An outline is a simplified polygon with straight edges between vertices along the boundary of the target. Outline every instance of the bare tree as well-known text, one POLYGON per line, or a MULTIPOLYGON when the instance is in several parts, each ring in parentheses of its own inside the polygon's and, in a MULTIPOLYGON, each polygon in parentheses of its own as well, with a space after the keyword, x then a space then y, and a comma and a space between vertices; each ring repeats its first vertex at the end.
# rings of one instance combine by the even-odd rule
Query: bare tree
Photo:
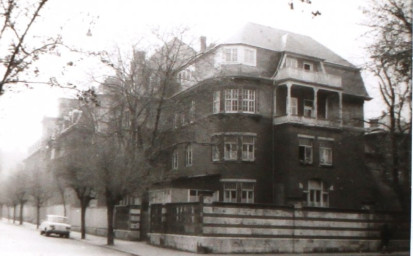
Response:
MULTIPOLYGON (((57 45, 61 43, 61 37, 49 38, 42 42, 36 43, 31 40, 33 36, 31 32, 41 12, 44 8, 48 0, 39 0, 34 2, 11 0, 0 0, 0 45, 4 48, 4 56, 0 56, 0 63, 3 67, 0 70, 0 96, 4 91, 4 85, 11 85, 23 82, 20 77, 21 74, 29 70, 33 63, 39 59, 40 55, 53 50, 57 45)), ((38 72, 35 68, 33 72, 33 76, 38 72)))
MULTIPOLYGON (((412 60, 412 7, 410 1, 396 0, 389 0, 381 1, 373 0, 371 6, 364 11, 370 20, 369 27, 371 28, 370 35, 372 35, 374 41, 367 47, 370 51, 372 61, 369 63, 368 68, 378 79, 380 93, 386 108, 384 115, 389 117, 389 122, 381 124, 387 126, 389 131, 392 176, 393 186, 403 204, 405 200, 405 192, 399 178, 401 169, 400 166, 400 158, 398 134, 407 134, 406 138, 410 140, 411 136, 412 110, 411 64, 412 60)), ((410 180, 410 174, 404 172, 405 180, 410 180)))
POLYGON ((32 202, 36 208, 36 228, 38 228, 40 224, 40 210, 47 202, 47 201, 51 196, 53 187, 52 189, 51 185, 52 183, 50 178, 47 174, 44 169, 36 168, 30 170, 30 175, 29 192, 30 198, 32 202))
POLYGON ((86 211, 91 200, 95 198, 95 190, 94 173, 96 172, 95 159, 96 151, 95 153, 94 136, 95 137, 93 120, 90 120, 86 105, 84 108, 76 110, 77 114, 72 125, 63 133, 58 136, 56 140, 57 147, 64 148, 64 154, 56 159, 54 161, 55 176, 59 183, 62 196, 64 199, 64 187, 68 187, 74 191, 80 203, 81 213, 81 238, 85 240, 86 234, 86 211))
POLYGON ((114 206, 127 196, 142 194, 152 178, 150 174, 151 166, 148 157, 158 139, 160 122, 166 98, 177 92, 179 85, 176 81, 176 77, 181 68, 190 62, 197 54, 193 49, 183 42, 186 29, 179 29, 171 33, 161 33, 157 30, 154 34, 160 45, 147 59, 146 52, 134 46, 130 59, 118 54, 116 61, 112 61, 106 56, 102 56, 102 61, 114 70, 115 75, 107 78, 101 87, 106 101, 100 107, 106 110, 106 117, 101 119, 106 128, 98 132, 99 139, 95 142, 98 146, 97 162, 98 188, 105 196, 108 215, 108 230, 107 245, 114 245, 113 224, 114 206))
POLYGON ((16 212, 17 206, 20 206, 19 219, 19 224, 21 225, 23 224, 23 220, 24 206, 28 200, 29 195, 28 182, 28 176, 26 172, 25 174, 25 169, 20 168, 8 177, 6 187, 9 200, 9 204, 13 206, 14 211, 13 222, 14 223, 16 219, 16 212))

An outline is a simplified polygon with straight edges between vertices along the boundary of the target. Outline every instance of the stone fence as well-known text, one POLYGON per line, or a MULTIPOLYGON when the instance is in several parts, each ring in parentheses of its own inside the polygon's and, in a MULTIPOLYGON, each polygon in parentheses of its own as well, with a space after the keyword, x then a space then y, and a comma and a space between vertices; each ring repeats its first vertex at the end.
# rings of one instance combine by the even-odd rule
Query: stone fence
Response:
POLYGON ((362 210, 358 211, 337 209, 319 208, 309 208, 277 207, 268 205, 217 203, 210 204, 194 203, 173 203, 164 205, 151 205, 151 228, 148 236, 151 244, 195 252, 230 253, 297 253, 320 252, 346 252, 377 251, 380 246, 382 229, 385 224, 391 228, 391 247, 395 250, 408 250, 410 242, 410 217, 397 212, 383 212, 362 210))

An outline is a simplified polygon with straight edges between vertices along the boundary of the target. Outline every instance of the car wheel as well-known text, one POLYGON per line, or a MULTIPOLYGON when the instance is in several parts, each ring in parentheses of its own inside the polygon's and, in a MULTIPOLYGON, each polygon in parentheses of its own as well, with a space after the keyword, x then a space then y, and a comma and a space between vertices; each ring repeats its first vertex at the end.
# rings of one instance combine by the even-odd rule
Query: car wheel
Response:
POLYGON ((66 234, 66 238, 69 239, 70 238, 70 234, 66 234))
POLYGON ((47 237, 50 236, 50 233, 46 231, 45 230, 45 234, 47 237))
POLYGON ((40 231, 40 235, 43 235, 45 233, 42 231, 40 231))

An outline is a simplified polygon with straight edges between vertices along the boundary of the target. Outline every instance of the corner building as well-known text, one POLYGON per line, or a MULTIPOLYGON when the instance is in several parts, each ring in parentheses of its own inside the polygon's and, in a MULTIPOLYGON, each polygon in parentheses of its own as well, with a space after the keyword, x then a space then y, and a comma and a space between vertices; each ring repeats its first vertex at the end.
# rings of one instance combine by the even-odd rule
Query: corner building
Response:
POLYGON ((163 165, 162 174, 167 181, 156 185, 149 193, 149 203, 185 202, 198 201, 201 195, 208 196, 212 201, 285 205, 298 204, 302 206, 359 209, 374 204, 374 198, 370 192, 373 185, 364 164, 363 153, 363 102, 370 99, 365 89, 359 69, 319 43, 309 37, 255 24, 249 23, 231 37, 212 47, 206 47, 205 38, 201 38, 201 54, 178 72, 176 79, 181 88, 167 100, 162 118, 162 135, 159 144, 159 163, 163 165))

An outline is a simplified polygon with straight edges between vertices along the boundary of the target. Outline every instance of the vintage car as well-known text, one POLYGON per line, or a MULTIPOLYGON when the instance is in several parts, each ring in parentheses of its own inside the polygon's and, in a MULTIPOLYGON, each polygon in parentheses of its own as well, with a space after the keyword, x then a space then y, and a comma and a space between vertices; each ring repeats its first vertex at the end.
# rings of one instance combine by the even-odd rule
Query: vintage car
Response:
POLYGON ((61 236, 59 237, 64 237, 68 238, 70 237, 70 233, 71 227, 69 223, 68 225, 68 220, 66 217, 57 215, 47 215, 47 216, 46 220, 41 223, 40 228, 40 233, 41 235, 46 234, 44 235, 49 236, 51 234, 55 234, 61 236))

